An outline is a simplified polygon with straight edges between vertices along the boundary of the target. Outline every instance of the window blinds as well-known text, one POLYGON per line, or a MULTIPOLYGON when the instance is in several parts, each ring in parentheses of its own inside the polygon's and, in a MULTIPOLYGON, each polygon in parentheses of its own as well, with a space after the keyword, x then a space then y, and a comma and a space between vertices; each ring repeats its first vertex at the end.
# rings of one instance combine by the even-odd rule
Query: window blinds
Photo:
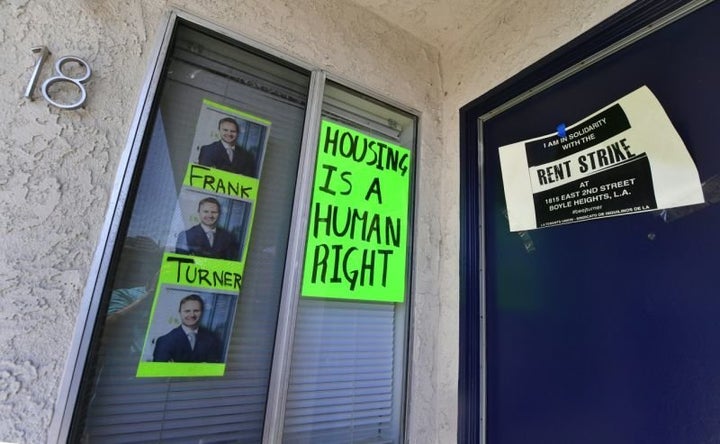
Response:
POLYGON ((394 386, 395 342, 395 304, 359 303, 302 298, 298 310, 284 428, 283 441, 289 443, 375 443, 394 442, 399 425, 393 419, 394 386))

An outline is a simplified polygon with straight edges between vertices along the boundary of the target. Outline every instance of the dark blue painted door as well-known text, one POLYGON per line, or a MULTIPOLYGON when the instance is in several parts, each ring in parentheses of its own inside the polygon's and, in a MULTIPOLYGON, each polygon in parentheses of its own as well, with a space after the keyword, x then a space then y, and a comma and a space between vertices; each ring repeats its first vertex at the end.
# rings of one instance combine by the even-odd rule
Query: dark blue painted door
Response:
MULTIPOLYGON (((557 124, 575 122, 645 84, 662 103, 696 163, 702 182, 713 183, 712 177, 720 174, 720 2, 714 2, 658 31, 546 91, 484 123, 484 171, 487 339, 487 437, 489 443, 720 443, 720 203, 714 203, 672 220, 653 212, 530 231, 524 238, 508 230, 497 152, 499 146, 553 132, 557 124)), ((707 189, 709 197, 719 198, 720 189, 707 189)))

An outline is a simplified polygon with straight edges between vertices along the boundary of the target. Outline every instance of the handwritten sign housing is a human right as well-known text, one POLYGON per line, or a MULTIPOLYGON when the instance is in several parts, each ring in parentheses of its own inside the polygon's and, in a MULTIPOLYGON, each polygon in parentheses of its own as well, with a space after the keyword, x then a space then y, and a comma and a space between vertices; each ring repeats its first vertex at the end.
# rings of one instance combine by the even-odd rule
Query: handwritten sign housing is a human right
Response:
POLYGON ((406 276, 411 155, 410 150, 367 135, 324 119, 321 128, 309 220, 302 289, 303 296, 390 302, 404 301, 406 276))

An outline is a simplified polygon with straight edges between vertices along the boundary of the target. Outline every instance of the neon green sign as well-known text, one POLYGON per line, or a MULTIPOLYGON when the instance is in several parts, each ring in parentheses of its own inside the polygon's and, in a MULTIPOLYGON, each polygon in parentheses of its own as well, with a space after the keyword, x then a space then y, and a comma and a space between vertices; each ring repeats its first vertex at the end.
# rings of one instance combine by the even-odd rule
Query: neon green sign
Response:
POLYGON ((257 200, 261 169, 270 131, 270 122, 233 108, 204 99, 202 103, 186 169, 162 260, 144 343, 136 373, 136 377, 177 377, 224 376, 232 329, 246 262, 257 200))
POLYGON ((303 296, 371 301, 400 302, 404 300, 406 275, 411 153, 408 149, 372 137, 323 119, 321 127, 309 220, 302 288, 303 296))
POLYGON ((227 337, 219 336, 213 331, 202 324, 212 319, 226 317, 221 321, 228 325, 232 325, 231 312, 221 309, 225 307, 235 307, 242 280, 241 270, 231 261, 217 259, 165 253, 158 277, 158 282, 150 316, 150 322, 146 335, 143 356, 137 367, 136 377, 224 376, 226 366, 224 357, 228 346, 227 337), (186 334, 181 332, 181 324, 188 322, 184 318, 183 308, 188 302, 200 310, 197 314, 198 338, 202 337, 192 349, 187 348, 183 349, 180 343, 185 341, 186 334))

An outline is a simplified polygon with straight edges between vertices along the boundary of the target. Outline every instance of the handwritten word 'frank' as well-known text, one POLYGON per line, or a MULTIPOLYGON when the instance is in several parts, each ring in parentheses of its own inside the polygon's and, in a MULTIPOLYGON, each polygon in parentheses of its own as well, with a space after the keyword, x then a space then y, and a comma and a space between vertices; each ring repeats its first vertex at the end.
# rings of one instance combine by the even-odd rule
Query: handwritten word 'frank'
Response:
POLYGON ((229 181, 215 176, 211 174, 211 169, 200 165, 191 164, 190 169, 190 186, 224 194, 235 196, 246 199, 250 198, 254 187, 248 186, 238 181, 229 181))

